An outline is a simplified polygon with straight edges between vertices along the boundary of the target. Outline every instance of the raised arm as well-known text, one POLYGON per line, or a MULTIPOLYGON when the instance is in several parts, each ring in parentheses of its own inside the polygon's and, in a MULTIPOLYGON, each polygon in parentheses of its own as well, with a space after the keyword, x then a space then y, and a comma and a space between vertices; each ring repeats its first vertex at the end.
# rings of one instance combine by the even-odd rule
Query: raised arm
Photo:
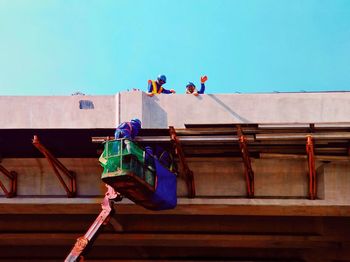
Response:
POLYGON ((201 88, 198 92, 198 94, 204 94, 205 90, 205 83, 207 80, 208 79, 207 76, 203 76, 200 78, 201 84, 201 88))

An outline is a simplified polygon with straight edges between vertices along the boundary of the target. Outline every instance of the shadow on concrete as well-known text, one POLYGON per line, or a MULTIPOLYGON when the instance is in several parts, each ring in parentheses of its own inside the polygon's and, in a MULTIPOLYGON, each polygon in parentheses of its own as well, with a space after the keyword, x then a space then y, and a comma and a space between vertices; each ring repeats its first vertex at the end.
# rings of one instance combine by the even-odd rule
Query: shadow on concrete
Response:
POLYGON ((228 106, 213 94, 207 94, 207 96, 211 98, 218 104, 227 112, 231 115, 236 119, 237 119, 242 122, 247 123, 252 123, 252 122, 245 118, 241 116, 235 112, 228 106))
POLYGON ((159 104, 159 99, 156 94, 152 97, 150 97, 145 94, 142 98, 143 99, 142 108, 142 126, 148 128, 168 128, 168 120, 167 113, 159 104))

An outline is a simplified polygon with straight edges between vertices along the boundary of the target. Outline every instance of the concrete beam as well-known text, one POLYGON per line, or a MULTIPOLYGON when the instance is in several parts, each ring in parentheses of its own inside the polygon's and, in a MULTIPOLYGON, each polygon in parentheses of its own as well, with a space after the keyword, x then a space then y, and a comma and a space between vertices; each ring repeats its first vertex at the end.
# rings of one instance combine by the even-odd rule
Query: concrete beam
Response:
MULTIPOLYGON (((350 204, 342 203, 335 201, 317 200, 265 199, 241 199, 203 198, 195 199, 179 198, 177 209, 162 211, 151 211, 132 203, 126 199, 116 204, 117 214, 150 215, 203 215, 226 216, 242 215, 253 216, 326 216, 350 217, 350 204)), ((10 199, 0 198, 0 214, 98 214, 101 210, 101 204, 102 198, 37 198, 24 198, 10 199)))
MULTIPOLYGON (((247 235, 210 234, 154 234, 156 233, 130 234, 125 233, 121 234, 105 234, 101 235, 94 245, 95 247, 102 246, 141 246, 146 247, 150 246, 167 247, 220 247, 243 248, 290 248, 294 249, 301 248, 307 249, 312 248, 335 248, 339 246, 340 242, 348 240, 347 238, 335 237, 309 236, 269 236, 247 235)), ((35 234, 31 233, 16 233, 16 234, 2 233, 0 240, 0 245, 19 245, 23 246, 28 245, 46 246, 71 245, 71 239, 75 238, 77 234, 67 233, 39 233, 35 234)))
POLYGON ((116 105, 116 100, 115 96, 31 96, 0 96, 0 110, 1 128, 5 129, 14 128, 24 128, 28 129, 43 128, 108 128, 115 127, 117 110, 116 105), (89 101, 93 107, 89 109, 80 109, 81 101, 89 101))
POLYGON ((350 92, 304 93, 244 94, 207 94, 196 97, 191 95, 180 94, 170 95, 158 95, 151 97, 140 91, 118 93, 114 96, 40 96, 35 97, 15 96, 0 96, 0 117, 2 124, 1 128, 113 128, 119 123, 137 117, 141 119, 145 128, 166 128, 171 125, 177 128, 184 127, 184 124, 209 124, 246 123, 274 124, 287 123, 315 123, 319 124, 334 123, 350 123, 350 117, 348 113, 350 109, 350 92), (88 101, 94 108, 86 109, 80 109, 80 101, 88 101))

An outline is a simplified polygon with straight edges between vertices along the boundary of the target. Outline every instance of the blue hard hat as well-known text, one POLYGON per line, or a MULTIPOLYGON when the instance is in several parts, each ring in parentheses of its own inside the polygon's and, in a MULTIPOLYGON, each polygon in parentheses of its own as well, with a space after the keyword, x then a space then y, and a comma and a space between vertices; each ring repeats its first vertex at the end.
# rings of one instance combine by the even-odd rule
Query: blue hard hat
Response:
POLYGON ((130 121, 139 127, 140 129, 141 125, 141 121, 139 119, 135 118, 134 118, 130 121))
POLYGON ((159 75, 157 78, 158 82, 160 80, 164 82, 165 84, 166 82, 166 76, 164 75, 159 75))
POLYGON ((187 85, 186 86, 186 87, 190 87, 191 86, 195 87, 194 83, 190 82, 189 81, 187 85))

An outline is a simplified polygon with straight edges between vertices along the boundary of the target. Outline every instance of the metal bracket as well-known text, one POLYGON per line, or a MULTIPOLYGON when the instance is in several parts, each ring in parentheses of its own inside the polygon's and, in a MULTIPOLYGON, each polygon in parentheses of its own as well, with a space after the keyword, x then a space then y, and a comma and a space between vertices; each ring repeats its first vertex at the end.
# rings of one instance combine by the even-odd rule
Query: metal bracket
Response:
POLYGON ((95 238, 96 238, 99 231, 101 227, 107 224, 114 213, 113 204, 115 202, 122 201, 122 196, 117 192, 110 186, 106 184, 107 191, 103 200, 101 204, 102 210, 98 216, 85 234, 85 235, 78 238, 74 246, 68 256, 66 257, 65 262, 69 262, 82 261, 82 255, 89 245, 91 245, 95 238))
POLYGON ((75 197, 77 192, 76 187, 76 174, 72 171, 69 170, 56 158, 41 144, 37 136, 35 134, 32 142, 35 147, 46 157, 55 174, 64 188, 66 192, 68 197, 75 197), (59 171, 60 171, 68 177, 69 181, 69 188, 66 183, 62 177, 59 171))
POLYGON ((182 170, 184 174, 184 178, 186 181, 188 192, 188 197, 191 198, 195 198, 196 193, 195 192, 195 186, 193 173, 189 168, 186 161, 181 145, 181 144, 176 134, 175 128, 173 126, 169 126, 169 130, 171 141, 174 147, 175 151, 175 152, 179 158, 180 163, 182 170))
POLYGON ((244 165, 244 172, 246 180, 247 192, 247 196, 251 198, 254 197, 254 174, 253 170, 251 166, 251 161, 247 145, 247 139, 243 134, 243 133, 242 129, 240 125, 237 125, 237 135, 239 139, 238 140, 243 161, 244 165))
POLYGON ((17 192, 17 173, 14 171, 9 171, 4 167, 1 164, 0 167, 0 172, 4 174, 6 177, 10 179, 10 190, 7 190, 3 183, 0 180, 0 186, 1 188, 4 192, 6 197, 9 198, 16 196, 17 192))
POLYGON ((317 195, 317 178, 316 174, 315 163, 314 148, 313 139, 311 135, 309 135, 307 136, 306 145, 306 149, 308 162, 309 172, 308 174, 309 178, 309 196, 312 200, 316 199, 317 195))

